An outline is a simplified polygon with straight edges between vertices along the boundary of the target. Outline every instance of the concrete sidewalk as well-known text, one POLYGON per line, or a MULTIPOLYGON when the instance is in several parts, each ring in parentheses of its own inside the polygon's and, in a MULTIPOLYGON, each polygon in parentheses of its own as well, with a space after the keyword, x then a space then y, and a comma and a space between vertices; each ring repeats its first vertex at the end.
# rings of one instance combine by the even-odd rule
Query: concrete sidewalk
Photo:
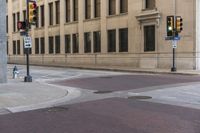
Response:
POLYGON ((54 106, 59 103, 62 102, 66 101, 79 96, 80 95, 78 90, 75 90, 70 88, 59 86, 43 83, 36 82, 30 83, 25 83, 19 80, 18 80, 14 82, 10 82, 6 84, 0 84, 0 114, 5 114, 10 112, 12 113, 25 111, 42 108, 50 107, 54 106))
MULTIPOLYGON (((161 74, 172 74, 189 75, 200 75, 200 70, 185 70, 177 68, 177 71, 175 72, 171 72, 171 68, 167 69, 151 68, 136 68, 128 66, 103 66, 97 65, 99 66, 93 65, 77 65, 75 66, 67 65, 65 66, 59 66, 61 67, 72 68, 90 70, 99 70, 112 71, 125 72, 129 72, 144 73, 161 74)), ((53 64, 52 66, 54 66, 53 64)))

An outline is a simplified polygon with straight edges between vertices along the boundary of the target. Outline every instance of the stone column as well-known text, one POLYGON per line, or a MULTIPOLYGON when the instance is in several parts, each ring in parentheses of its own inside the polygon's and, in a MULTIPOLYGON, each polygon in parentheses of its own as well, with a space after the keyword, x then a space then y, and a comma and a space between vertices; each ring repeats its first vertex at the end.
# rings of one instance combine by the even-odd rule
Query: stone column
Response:
POLYGON ((199 26, 200 20, 200 15, 199 17, 200 13, 200 1, 198 0, 196 0, 196 11, 195 9, 196 13, 195 12, 196 16, 195 18, 196 20, 196 38, 195 36, 196 42, 196 52, 195 50, 196 54, 196 69, 199 70, 200 70, 200 37, 199 39, 200 33, 200 24, 199 26))
POLYGON ((91 0, 91 18, 94 18, 96 16, 94 14, 95 10, 94 5, 95 7, 94 3, 95 5, 94 0, 91 0))
POLYGON ((102 0, 101 3, 101 49, 102 53, 107 53, 107 17, 108 11, 107 13, 108 9, 108 0, 102 0))
POLYGON ((7 81, 7 57, 6 50, 7 52, 6 47, 6 0, 0 0, 1 5, 0 6, 0 11, 1 9, 0 16, 0 28, 1 26, 0 31, 0 83, 6 83, 7 81))
POLYGON ((120 0, 116 0, 116 14, 120 14, 120 0))
POLYGON ((64 30, 65 26, 64 28, 65 16, 65 12, 64 14, 66 7, 65 9, 65 4, 64 0, 61 0, 60 3, 60 40, 61 54, 65 54, 65 41, 64 34, 65 32, 64 30))
POLYGON ((84 15, 84 1, 83 0, 79 0, 78 3, 78 15, 79 13, 78 18, 78 26, 79 40, 79 54, 83 54, 84 52, 84 41, 83 43, 84 37, 84 28, 83 30, 84 24, 83 25, 84 15))
POLYGON ((45 7, 44 5, 45 15, 45 24, 44 28, 45 32, 45 54, 48 54, 49 52, 49 38, 48 40, 49 36, 49 29, 48 31, 49 23, 49 9, 48 0, 43 1, 46 3, 44 3, 45 7))
POLYGON ((74 21, 73 20, 74 13, 73 10, 73 0, 70 0, 70 22, 74 21))

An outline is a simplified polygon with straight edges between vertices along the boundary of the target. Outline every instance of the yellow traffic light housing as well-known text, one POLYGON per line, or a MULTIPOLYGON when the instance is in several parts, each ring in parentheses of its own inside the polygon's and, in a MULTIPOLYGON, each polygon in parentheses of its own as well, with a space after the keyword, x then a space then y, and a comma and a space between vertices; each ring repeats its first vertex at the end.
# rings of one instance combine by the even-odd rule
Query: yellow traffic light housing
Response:
POLYGON ((29 17, 28 20, 29 18, 29 24, 34 24, 32 25, 36 24, 37 18, 37 5, 36 1, 29 1, 28 4, 28 11, 29 15, 28 13, 29 17))
POLYGON ((180 33, 183 29, 183 20, 181 16, 176 16, 176 32, 180 33))
POLYGON ((174 30, 174 16, 167 16, 167 34, 168 38, 169 36, 173 36, 174 30))

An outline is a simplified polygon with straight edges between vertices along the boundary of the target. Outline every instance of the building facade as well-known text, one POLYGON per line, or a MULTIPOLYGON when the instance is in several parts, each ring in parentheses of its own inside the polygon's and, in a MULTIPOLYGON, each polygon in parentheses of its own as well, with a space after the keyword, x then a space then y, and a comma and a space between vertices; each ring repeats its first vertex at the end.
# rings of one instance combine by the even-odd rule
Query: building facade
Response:
MULTIPOLYGON (((199 32, 198 22, 200 21, 198 13, 200 7, 198 0, 170 0, 166 1, 156 0, 37 0, 38 8, 38 20, 36 26, 32 26, 30 33, 33 45, 31 50, 30 61, 31 64, 45 65, 70 66, 108 66, 123 66, 135 68, 171 68, 172 62, 172 48, 171 41, 165 41, 166 31, 166 16, 175 14, 182 17, 184 26, 183 32, 181 34, 181 39, 176 50, 176 56, 177 68, 182 69, 199 69, 199 56, 200 42, 198 38, 199 32)), ((7 43, 8 63, 25 63, 26 59, 24 52, 23 42, 23 38, 17 28, 17 22, 21 20, 22 21, 26 19, 26 0, 7 0, 7 33, 8 41, 7 43)))

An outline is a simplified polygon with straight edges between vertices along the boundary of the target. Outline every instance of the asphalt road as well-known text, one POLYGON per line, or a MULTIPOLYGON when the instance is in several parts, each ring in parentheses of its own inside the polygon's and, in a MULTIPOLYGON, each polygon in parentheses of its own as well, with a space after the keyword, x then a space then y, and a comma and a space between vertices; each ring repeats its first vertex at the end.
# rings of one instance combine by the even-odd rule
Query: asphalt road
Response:
POLYGON ((123 99, 116 98, 112 99, 108 99, 77 104, 59 107, 40 110, 0 116, 0 132, 3 133, 199 133, 200 129, 200 111, 192 109, 166 105, 146 102, 129 99, 123 99))
POLYGON ((113 75, 96 77, 88 78, 81 78, 69 80, 65 80, 54 82, 55 83, 61 85, 74 87, 92 90, 107 91, 119 91, 135 89, 147 87, 163 85, 175 84, 182 83, 195 82, 199 82, 200 80, 200 76, 177 75, 167 75, 169 74, 163 75, 159 75, 139 74, 135 74, 133 75, 113 75))
MULTIPOLYGON (((19 113, 3 115, 0 116, 0 133, 200 133, 200 110, 196 109, 167 104, 158 103, 147 100, 134 99, 111 97, 103 98, 103 94, 89 94, 91 95, 86 95, 89 100, 83 100, 87 97, 84 97, 75 102, 64 103, 57 107, 19 113), (102 95, 102 97, 98 100, 94 98, 102 95), (89 98, 91 96, 93 100, 89 98)), ((95 71, 90 72, 89 70, 80 76, 72 79, 62 80, 66 73, 62 73, 62 70, 59 71, 61 76, 60 78, 55 69, 53 75, 48 75, 44 76, 40 71, 40 74, 48 80, 48 76, 52 78, 56 75, 56 82, 51 82, 51 83, 64 86, 69 86, 87 91, 91 90, 108 91, 131 91, 137 89, 141 89, 148 87, 159 89, 155 86, 170 85, 181 83, 200 82, 200 76, 170 75, 138 74, 118 74, 112 73, 106 74, 99 72, 95 75, 95 71)), ((43 78, 35 74, 39 81, 43 78)), ((71 75, 77 70, 73 70, 71 75)), ((45 71, 48 74, 48 70, 45 71)))

